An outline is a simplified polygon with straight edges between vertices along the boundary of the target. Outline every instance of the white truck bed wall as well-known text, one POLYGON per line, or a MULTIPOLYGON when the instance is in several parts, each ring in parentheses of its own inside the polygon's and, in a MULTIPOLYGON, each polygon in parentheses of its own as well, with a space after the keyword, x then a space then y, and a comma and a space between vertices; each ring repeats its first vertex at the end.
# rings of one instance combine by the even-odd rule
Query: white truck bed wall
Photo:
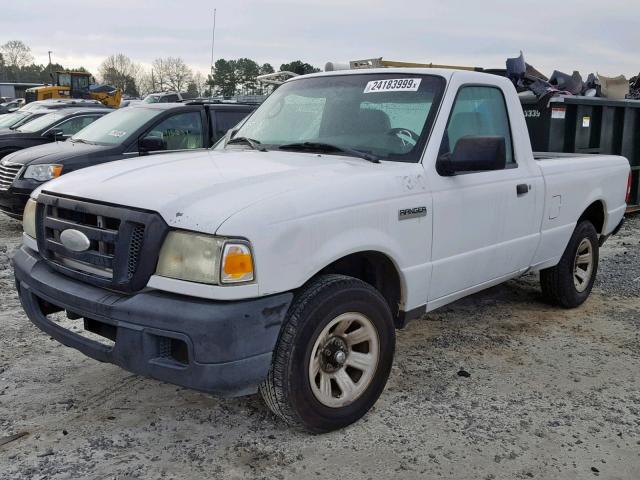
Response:
POLYGON ((545 209, 542 220, 540 244, 532 263, 533 269, 539 269, 555 265, 559 260, 580 216, 593 203, 599 201, 604 205, 605 219, 601 234, 609 234, 620 222, 626 209, 625 191, 619 188, 628 176, 629 168, 628 162, 623 157, 607 156, 573 156, 564 158, 541 160, 537 162, 542 171, 545 182, 545 209))

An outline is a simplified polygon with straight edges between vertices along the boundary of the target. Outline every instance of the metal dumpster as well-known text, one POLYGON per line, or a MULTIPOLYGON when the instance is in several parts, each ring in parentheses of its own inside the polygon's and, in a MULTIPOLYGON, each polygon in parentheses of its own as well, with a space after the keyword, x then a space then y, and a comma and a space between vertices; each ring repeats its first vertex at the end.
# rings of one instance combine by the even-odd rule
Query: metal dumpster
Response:
POLYGON ((610 100, 603 98, 572 96, 558 96, 551 98, 548 104, 542 105, 534 98, 521 98, 533 150, 539 152, 591 153, 622 155, 629 160, 632 170, 631 198, 629 204, 631 210, 640 210, 640 100, 610 100))

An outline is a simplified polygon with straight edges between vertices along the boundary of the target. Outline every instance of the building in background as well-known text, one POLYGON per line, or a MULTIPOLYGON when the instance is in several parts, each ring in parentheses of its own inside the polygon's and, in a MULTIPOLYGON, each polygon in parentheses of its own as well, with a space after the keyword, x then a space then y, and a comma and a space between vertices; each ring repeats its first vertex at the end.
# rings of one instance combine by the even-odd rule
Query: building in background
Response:
POLYGON ((0 97, 9 98, 24 98, 26 89, 34 87, 42 86, 44 84, 38 83, 30 83, 8 82, 0 82, 0 97))

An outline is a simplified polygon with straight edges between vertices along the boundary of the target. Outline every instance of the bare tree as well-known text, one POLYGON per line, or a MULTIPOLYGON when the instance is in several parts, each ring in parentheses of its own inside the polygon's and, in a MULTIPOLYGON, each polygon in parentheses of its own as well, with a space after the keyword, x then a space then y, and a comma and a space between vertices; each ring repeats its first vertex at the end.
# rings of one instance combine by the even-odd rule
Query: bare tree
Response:
POLYGON ((180 92, 186 89, 193 76, 193 72, 184 61, 181 57, 169 57, 165 59, 170 89, 180 92))
POLYGON ((166 59, 158 58, 153 61, 152 66, 151 72, 153 89, 155 91, 163 91, 169 87, 169 71, 166 59))
POLYGON ((181 91, 185 90, 192 79, 193 73, 181 57, 167 57, 165 58, 158 58, 153 61, 151 72, 153 76, 153 81, 155 89, 162 91, 169 89, 176 91, 181 91))
POLYGON ((153 72, 153 69, 145 70, 144 68, 140 68, 135 78, 136 83, 140 96, 143 97, 158 90, 157 86, 153 72))
POLYGON ((207 88, 207 80, 201 72, 197 72, 193 75, 192 80, 192 82, 196 85, 198 93, 198 96, 204 96, 207 88))
POLYGON ((108 57, 102 62, 99 68, 99 74, 103 82, 110 84, 121 89, 124 93, 137 94, 137 88, 135 80, 141 67, 135 63, 126 55, 119 53, 108 57))
POLYGON ((21 41, 17 40, 11 40, 0 47, 0 52, 1 50, 6 65, 17 69, 25 67, 33 62, 34 58, 29 47, 21 41))

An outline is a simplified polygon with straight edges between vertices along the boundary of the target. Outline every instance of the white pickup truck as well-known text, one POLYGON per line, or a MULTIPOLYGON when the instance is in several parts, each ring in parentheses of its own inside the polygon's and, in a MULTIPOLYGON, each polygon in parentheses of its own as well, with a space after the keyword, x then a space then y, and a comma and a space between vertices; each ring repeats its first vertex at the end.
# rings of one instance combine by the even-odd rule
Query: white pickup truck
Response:
POLYGON ((459 71, 391 68, 315 74, 294 78, 284 84, 238 128, 212 150, 119 161, 65 175, 35 191, 25 210, 23 246, 14 255, 16 283, 25 312, 46 334, 98 360, 114 363, 132 372, 195 389, 225 395, 252 394, 259 389, 271 410, 287 422, 318 433, 346 426, 363 416, 382 394, 393 362, 396 328, 402 328, 407 321, 470 294, 532 271, 540 271, 543 296, 562 307, 577 307, 588 298, 596 275, 599 246, 623 221, 630 168, 625 158, 608 156, 533 155, 520 103, 510 82, 493 75, 459 71), (78 334, 55 320, 58 311, 81 323, 78 334))

